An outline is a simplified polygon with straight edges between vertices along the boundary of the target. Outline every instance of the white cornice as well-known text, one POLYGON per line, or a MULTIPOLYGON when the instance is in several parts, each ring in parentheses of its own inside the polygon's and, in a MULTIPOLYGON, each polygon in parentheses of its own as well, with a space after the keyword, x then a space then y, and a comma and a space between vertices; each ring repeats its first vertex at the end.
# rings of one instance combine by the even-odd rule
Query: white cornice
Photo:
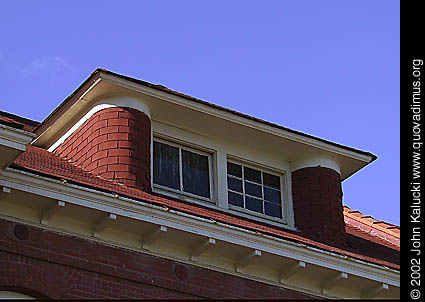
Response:
MULTIPOLYGON (((189 261, 179 258, 169 254, 163 254, 159 255, 155 252, 152 252, 146 249, 142 250, 134 248, 135 247, 114 243, 97 237, 91 236, 86 236, 79 233, 48 225, 43 225, 42 229, 53 231, 60 234, 64 234, 81 238, 115 248, 122 248, 136 252, 142 252, 149 255, 155 256, 159 256, 166 259, 179 262, 184 263, 191 265, 195 265, 206 269, 217 270, 217 268, 211 264, 203 263, 196 261, 196 265, 193 260, 189 261)), ((314 296, 329 299, 336 298, 325 294, 290 284, 285 284, 284 288, 297 291, 314 296)), ((265 283, 276 286, 276 283, 266 279, 250 275, 249 276, 230 270, 223 270, 224 273, 231 275, 265 283)), ((40 227, 40 225, 31 221, 24 221, 20 219, 13 217, 0 214, 0 218, 4 219, 18 223, 24 223, 30 225, 34 227, 40 227)))
POLYGON ((191 129, 194 133, 214 137, 219 140, 232 142, 236 136, 240 145, 251 149, 269 153, 296 166, 298 162, 310 158, 320 158, 324 165, 340 173, 342 181, 371 162, 376 158, 374 155, 358 150, 340 145, 274 125, 265 123, 212 106, 202 102, 190 101, 186 98, 169 92, 156 89, 104 71, 100 71, 95 74, 93 82, 89 81, 83 85, 55 111, 48 118, 37 131, 38 136, 33 143, 38 146, 51 149, 55 147, 81 123, 77 122, 100 101, 116 97, 113 102, 107 104, 119 106, 120 98, 124 99, 130 97, 137 98, 139 102, 132 102, 129 107, 137 108, 144 105, 152 114, 152 119, 157 119, 183 129, 191 129), (245 136, 259 135, 259 143, 243 138, 245 136), (226 130, 222 126, 228 122, 232 123, 226 130), (213 129, 221 129, 216 133, 213 129), (269 149, 268 144, 275 147, 269 149))
POLYGON ((164 206, 153 205, 145 202, 116 195, 36 175, 26 172, 8 168, 0 174, 0 185, 70 203, 125 217, 191 233, 254 249, 322 267, 398 287, 400 286, 400 276, 398 271, 335 253, 255 232, 238 227, 169 209, 164 206))
POLYGON ((105 98, 100 101, 96 102, 90 110, 80 119, 63 135, 47 149, 52 152, 70 136, 91 117, 96 113, 102 110, 115 107, 128 107, 136 109, 144 113, 150 118, 150 114, 149 109, 142 101, 131 97, 108 97, 110 98, 105 98))
POLYGON ((3 169, 10 165, 20 154, 26 150, 26 146, 35 136, 34 134, 29 132, 14 128, 6 125, 0 124, 0 169, 3 169))
POLYGON ((70 136, 82 125, 92 116, 99 111, 109 108, 116 107, 115 105, 104 104, 100 104, 95 106, 88 112, 76 123, 63 135, 51 146, 47 149, 50 152, 54 151, 57 147, 61 144, 70 136))
POLYGON ((304 168, 311 167, 318 167, 316 166, 328 168, 333 170, 340 174, 341 174, 340 164, 337 161, 326 158, 314 157, 309 157, 311 158, 307 158, 294 162, 291 163, 291 170, 294 171, 304 168))

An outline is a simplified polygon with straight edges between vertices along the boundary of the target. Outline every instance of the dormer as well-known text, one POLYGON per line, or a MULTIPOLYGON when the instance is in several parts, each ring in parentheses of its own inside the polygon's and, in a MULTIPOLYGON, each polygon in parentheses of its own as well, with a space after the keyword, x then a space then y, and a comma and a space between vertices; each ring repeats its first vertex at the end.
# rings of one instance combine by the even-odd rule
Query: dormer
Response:
POLYGON ((186 203, 191 203, 229 213, 238 217, 300 232, 305 236, 333 245, 345 246, 345 228, 343 215, 341 182, 377 158, 373 154, 337 144, 268 122, 179 93, 163 87, 103 70, 98 69, 68 98, 49 116, 35 132, 37 136, 34 145, 42 147, 96 175, 124 185, 171 198, 186 203))

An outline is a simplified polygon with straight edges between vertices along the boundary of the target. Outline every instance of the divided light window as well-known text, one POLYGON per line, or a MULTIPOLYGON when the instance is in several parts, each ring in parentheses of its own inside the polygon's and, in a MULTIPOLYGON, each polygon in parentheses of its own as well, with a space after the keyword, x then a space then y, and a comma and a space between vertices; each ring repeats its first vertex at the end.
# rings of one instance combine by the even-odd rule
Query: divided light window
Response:
POLYGON ((153 150, 153 183, 171 189, 196 195, 207 198, 211 198, 211 166, 210 168, 211 155, 207 153, 178 145, 177 144, 154 141, 153 150))
POLYGON ((281 180, 280 176, 272 174, 245 166, 244 165, 227 162, 227 169, 228 195, 228 201, 230 205, 242 208, 269 216, 280 218, 282 218, 281 184, 281 180))

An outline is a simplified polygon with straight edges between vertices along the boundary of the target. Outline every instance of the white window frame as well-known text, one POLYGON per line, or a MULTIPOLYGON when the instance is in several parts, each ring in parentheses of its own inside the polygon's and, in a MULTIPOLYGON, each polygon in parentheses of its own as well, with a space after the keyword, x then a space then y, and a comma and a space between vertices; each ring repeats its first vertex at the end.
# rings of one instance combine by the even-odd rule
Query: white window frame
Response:
POLYGON ((214 181, 213 154, 211 150, 207 150, 203 148, 196 147, 191 144, 186 142, 182 142, 174 139, 164 138, 158 135, 154 135, 152 142, 152 166, 151 170, 152 176, 152 184, 154 192, 165 194, 173 197, 182 199, 186 201, 188 196, 190 202, 191 201, 196 203, 199 201, 211 203, 216 204, 215 195, 214 185, 214 181), (179 149, 179 168, 180 190, 179 190, 154 183, 153 166, 153 160, 154 156, 153 151, 153 143, 155 142, 162 143, 171 146, 175 147, 179 149), (182 159, 182 149, 200 155, 207 156, 208 160, 209 178, 209 198, 188 192, 183 191, 183 182, 182 159))
MULTIPOLYGON (((227 162, 242 166, 242 194, 245 207, 245 196, 251 197, 250 195, 246 195, 244 181, 245 183, 244 174, 244 167, 245 167, 257 170, 261 172, 261 176, 263 179, 263 172, 279 177, 280 181, 281 212, 282 218, 270 216, 263 213, 259 213, 248 209, 232 205, 228 201, 228 208, 230 211, 239 213, 243 215, 243 217, 252 218, 265 222, 270 222, 272 221, 289 226, 288 220, 289 216, 289 210, 288 181, 289 173, 271 168, 265 166, 257 163, 253 163, 231 156, 227 156, 226 169, 226 195, 229 191, 236 193, 241 194, 241 192, 231 191, 227 186, 228 182, 227 181, 228 176, 232 177, 227 172, 227 162)), ((263 210, 264 208, 264 187, 263 183, 261 184, 262 190, 262 194, 263 210)), ((254 198, 261 199, 257 197, 252 196, 254 198)))
POLYGON ((291 168, 288 162, 267 155, 243 148, 240 145, 229 142, 218 141, 214 138, 204 136, 158 121, 152 120, 151 139, 151 184, 153 192, 161 195, 185 202, 194 204, 233 215, 242 219, 248 219, 273 226, 296 230, 294 221, 292 195, 291 168), (212 156, 209 162, 210 176, 210 191, 212 188, 212 195, 210 199, 184 192, 153 184, 153 141, 161 142, 172 145, 175 144, 179 147, 188 148, 190 152, 206 153, 212 156), (273 174, 277 174, 281 176, 281 188, 283 212, 282 218, 278 218, 237 207, 229 207, 228 200, 227 165, 228 160, 262 171, 273 174))

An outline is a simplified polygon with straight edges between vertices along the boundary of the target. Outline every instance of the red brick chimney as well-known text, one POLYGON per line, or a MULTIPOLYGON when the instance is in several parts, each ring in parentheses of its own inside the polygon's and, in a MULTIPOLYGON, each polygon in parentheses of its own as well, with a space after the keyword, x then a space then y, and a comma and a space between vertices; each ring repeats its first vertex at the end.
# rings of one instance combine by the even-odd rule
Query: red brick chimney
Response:
POLYGON ((304 235, 318 241, 332 245, 341 246, 347 246, 346 239, 345 226, 343 214, 342 195, 342 191, 340 177, 339 173, 331 169, 323 167, 307 167, 292 172, 292 188, 295 224, 296 228, 300 230, 304 235))
POLYGON ((113 107, 99 111, 93 115, 59 146, 53 153, 80 166, 89 172, 107 179, 118 181, 130 187, 134 187, 142 189, 146 191, 151 191, 150 172, 150 154, 151 132, 151 123, 149 117, 141 111, 132 108, 124 107, 113 107))

